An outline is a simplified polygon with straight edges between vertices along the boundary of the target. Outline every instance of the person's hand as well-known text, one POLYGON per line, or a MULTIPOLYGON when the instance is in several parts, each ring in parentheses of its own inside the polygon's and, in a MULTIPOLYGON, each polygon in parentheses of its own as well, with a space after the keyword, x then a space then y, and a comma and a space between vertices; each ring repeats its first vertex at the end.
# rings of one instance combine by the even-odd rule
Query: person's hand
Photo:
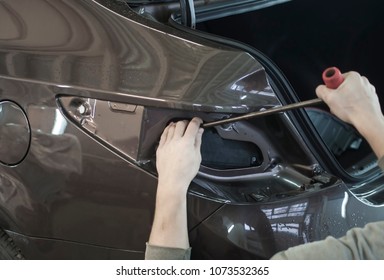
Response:
POLYGON ((369 83, 368 79, 356 72, 351 71, 342 75, 346 78, 343 83, 335 90, 327 88, 325 85, 321 85, 316 88, 316 95, 320 98, 328 105, 332 113, 342 120, 355 126, 360 131, 367 127, 373 120, 382 118, 382 114, 381 109, 376 92, 375 87, 369 83))
POLYGON ((201 155, 200 151, 203 129, 199 127, 203 120, 194 117, 188 124, 188 121, 181 121, 169 124, 165 129, 160 139, 159 146, 156 153, 157 157, 156 165, 158 172, 158 182, 156 200, 155 216, 148 244, 156 246, 187 249, 189 245, 187 226, 186 195, 189 185, 198 172, 201 161, 201 155))
POLYGON ((158 195, 164 194, 165 196, 174 195, 178 195, 185 196, 190 183, 196 175, 199 169, 201 161, 201 152, 200 152, 203 129, 199 127, 203 120, 194 117, 188 124, 188 121, 180 121, 176 123, 172 123, 167 126, 161 136, 159 146, 156 154, 157 158, 156 163, 159 179, 158 195))
POLYGON ((325 85, 321 85, 316 88, 316 95, 320 98, 328 105, 332 113, 342 120, 350 124, 352 124, 369 143, 376 154, 379 158, 384 156, 384 118, 375 88, 373 85, 371 85, 367 78, 356 72, 351 71, 344 74, 344 82, 336 89, 328 89, 325 85))

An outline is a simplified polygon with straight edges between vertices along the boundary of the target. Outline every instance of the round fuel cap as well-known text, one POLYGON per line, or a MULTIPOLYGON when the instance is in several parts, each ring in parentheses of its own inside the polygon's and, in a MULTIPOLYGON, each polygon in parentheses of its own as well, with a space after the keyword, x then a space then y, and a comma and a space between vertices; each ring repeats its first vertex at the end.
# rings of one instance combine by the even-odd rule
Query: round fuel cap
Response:
POLYGON ((29 149, 31 138, 31 132, 27 117, 21 107, 17 104, 11 101, 0 101, 0 163, 7 165, 15 165, 21 162, 25 157, 29 149))

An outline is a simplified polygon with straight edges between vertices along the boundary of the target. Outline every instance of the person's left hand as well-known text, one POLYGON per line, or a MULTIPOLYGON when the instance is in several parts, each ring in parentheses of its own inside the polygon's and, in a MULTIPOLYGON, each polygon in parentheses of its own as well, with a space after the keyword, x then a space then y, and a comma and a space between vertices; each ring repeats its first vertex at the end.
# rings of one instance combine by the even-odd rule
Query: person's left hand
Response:
POLYGON ((186 121, 181 121, 169 124, 165 129, 160 139, 159 147, 158 147, 156 155, 157 157, 156 164, 159 177, 158 192, 158 196, 164 194, 165 196, 174 195, 180 195, 185 197, 188 187, 190 183, 196 175, 199 169, 201 161, 201 152, 200 152, 203 129, 199 127, 202 122, 201 118, 193 118, 190 122, 186 121))
POLYGON ((169 124, 165 129, 161 137, 158 149, 156 155, 157 157, 156 164, 158 172, 158 182, 156 200, 155 216, 148 244, 154 246, 188 249, 189 245, 187 226, 187 191, 191 182, 196 175, 199 169, 201 161, 201 155, 200 151, 203 129, 199 127, 203 120, 194 117, 188 124, 188 121, 181 121, 169 124))

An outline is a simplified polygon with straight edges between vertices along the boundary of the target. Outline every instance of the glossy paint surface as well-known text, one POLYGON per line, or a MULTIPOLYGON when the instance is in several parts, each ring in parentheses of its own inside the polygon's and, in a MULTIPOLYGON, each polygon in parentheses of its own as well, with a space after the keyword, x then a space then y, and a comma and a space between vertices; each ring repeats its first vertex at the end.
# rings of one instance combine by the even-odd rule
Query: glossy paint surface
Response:
POLYGON ((368 222, 379 221, 383 219, 382 208, 373 209, 368 205, 364 204, 351 194, 344 184, 340 184, 321 191, 316 194, 287 199, 283 202, 276 202, 256 205, 252 204, 226 204, 200 225, 191 231, 190 237, 193 259, 223 259, 229 256, 233 259, 268 259, 278 252, 300 244, 324 239, 328 236, 340 237, 344 235, 347 230, 353 227, 362 227, 368 222))
MULTIPOLYGON (((0 100, 11 100, 18 103, 25 112, 31 127, 31 147, 24 160, 16 168, 0 165, 1 185, 1 227, 22 236, 20 246, 32 245, 35 239, 65 240, 71 242, 125 250, 126 258, 137 258, 137 252, 143 253, 152 220, 156 187, 156 178, 121 157, 79 129, 77 124, 66 117, 56 99, 58 95, 74 95, 140 105, 152 105, 193 110, 240 112, 263 106, 273 106, 279 103, 269 86, 262 68, 259 63, 245 53, 227 49, 219 49, 178 38, 173 34, 155 30, 118 15, 91 1, 64 2, 60 1, 1 1, 0 8, 3 28, 0 37, 0 100), (247 79, 252 79, 252 85, 248 87, 247 79)), ((104 126, 124 121, 117 115, 106 121, 104 126)), ((33 251, 28 251, 27 257, 34 258, 33 251)), ((200 211, 207 215, 217 207, 207 211, 200 211)), ((111 135, 112 142, 119 138, 111 135)), ((132 18, 137 16, 129 11, 132 18)))
POLYGON ((37 237, 46 237, 121 248, 127 247, 132 250, 141 250, 148 234, 151 221, 152 208, 147 205, 153 205, 156 183, 155 179, 102 146, 67 120, 60 112, 56 104, 55 96, 43 85, 2 80, 2 89, 14 98, 20 95, 29 97, 23 99, 32 130, 31 148, 25 159, 15 168, 0 165, 1 187, 1 205, 4 212, 2 226, 26 235, 37 237))
MULTIPOLYGON (((6 230, 28 258, 102 258, 138 259, 143 257, 153 217, 157 181, 153 167, 156 143, 163 128, 170 119, 187 118, 197 115, 208 120, 223 117, 227 114, 248 112, 280 105, 261 64, 247 53, 208 41, 151 21, 139 16, 118 1, 76 1, 0 1, 0 102, 12 101, 26 116, 11 121, 31 131, 14 136, 25 140, 16 154, 1 152, 0 157, 21 159, 16 166, 0 165, 0 227, 6 230), (78 106, 77 100, 84 100, 84 107, 78 106)), ((327 233, 339 235, 352 226, 378 219, 382 211, 378 208, 370 207, 353 197, 339 181, 330 189, 266 203, 242 202, 238 189, 244 185, 249 189, 258 190, 262 183, 283 182, 286 178, 306 183, 315 171, 316 161, 302 142, 286 116, 279 117, 245 124, 241 123, 221 132, 221 136, 243 141, 262 136, 256 144, 263 148, 263 157, 267 160, 255 169, 234 170, 201 174, 191 186, 188 202, 189 228, 196 258, 265 258, 287 245, 306 242, 323 238, 327 233), (332 216, 333 210, 340 214, 347 194, 349 201, 345 212, 348 217, 357 215, 345 224, 339 214, 332 216), (271 155, 281 156, 281 171, 269 173, 272 161, 271 155), (289 169, 292 162, 306 171, 307 177, 289 169), (334 224, 324 222, 321 217, 322 213, 334 224), (252 172, 261 174, 262 180, 252 172)), ((11 123, 2 117, 0 124, 11 123)))
POLYGON ((33 5, 26 1, 3 1, 0 6, 3 24, 9 28, 2 33, 0 55, 5 63, 0 69, 0 74, 18 78, 38 80, 66 86, 78 86, 106 91, 118 92, 124 96, 135 96, 136 103, 143 104, 152 103, 158 106, 178 108, 198 111, 202 110, 226 112, 246 112, 266 106, 274 106, 279 104, 268 83, 262 66, 248 54, 230 49, 219 49, 188 40, 178 38, 174 31, 160 24, 156 24, 139 17, 125 6, 116 4, 112 1, 99 1, 103 4, 109 4, 110 8, 131 18, 125 18, 92 1, 75 1, 71 2, 53 1, 34 1, 33 5), (154 28, 147 28, 141 24, 154 25, 154 28))

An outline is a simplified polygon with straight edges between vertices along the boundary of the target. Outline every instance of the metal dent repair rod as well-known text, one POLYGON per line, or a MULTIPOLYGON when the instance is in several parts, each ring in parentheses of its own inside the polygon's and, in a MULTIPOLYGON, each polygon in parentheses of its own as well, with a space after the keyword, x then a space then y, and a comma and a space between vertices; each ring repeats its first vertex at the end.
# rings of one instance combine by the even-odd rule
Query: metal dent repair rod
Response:
MULTIPOLYGON (((209 122, 202 124, 202 128, 207 128, 211 127, 248 119, 258 117, 265 116, 290 110, 305 107, 317 105, 324 102, 319 98, 315 98, 317 99, 313 99, 301 102, 293 103, 288 105, 276 107, 262 111, 254 112, 239 116, 221 120, 209 122)), ((342 75, 340 71, 337 67, 329 67, 322 73, 322 78, 326 86, 331 89, 336 89, 344 81, 344 77, 342 75)))

